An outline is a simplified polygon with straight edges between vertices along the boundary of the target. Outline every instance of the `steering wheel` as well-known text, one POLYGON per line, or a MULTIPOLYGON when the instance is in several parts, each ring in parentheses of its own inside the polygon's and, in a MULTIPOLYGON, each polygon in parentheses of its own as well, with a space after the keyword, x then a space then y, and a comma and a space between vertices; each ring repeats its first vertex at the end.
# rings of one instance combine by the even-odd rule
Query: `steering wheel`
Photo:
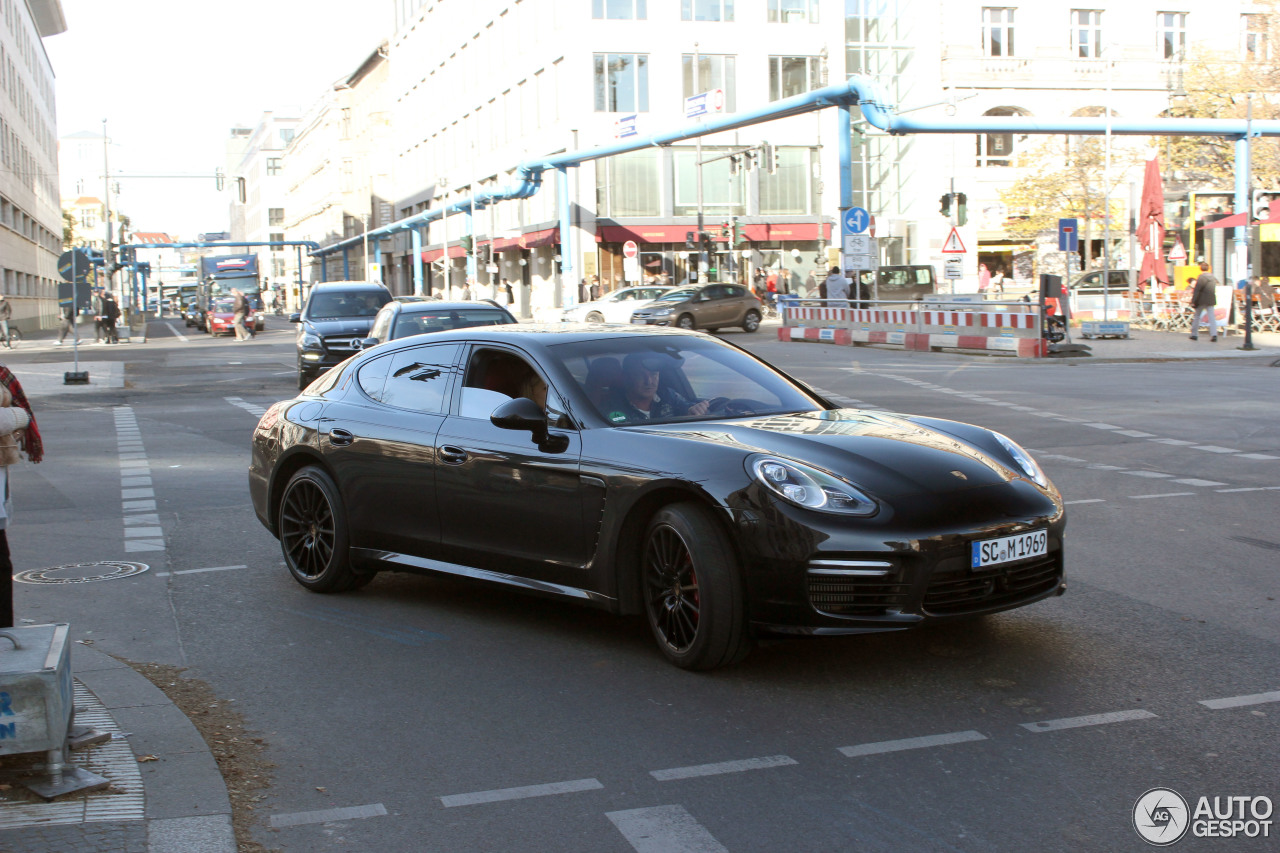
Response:
POLYGON ((765 404, 753 400, 718 396, 708 400, 708 414, 737 416, 753 414, 761 409, 766 408, 765 404))

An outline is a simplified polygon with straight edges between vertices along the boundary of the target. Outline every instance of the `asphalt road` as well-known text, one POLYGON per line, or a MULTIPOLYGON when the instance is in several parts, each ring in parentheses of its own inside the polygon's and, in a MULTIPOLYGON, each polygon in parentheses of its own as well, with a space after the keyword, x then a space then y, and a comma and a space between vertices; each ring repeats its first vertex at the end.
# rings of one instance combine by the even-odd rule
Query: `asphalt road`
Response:
MULTIPOLYGON (((294 394, 292 332, 274 317, 266 333, 245 344, 187 334, 179 321, 152 323, 149 343, 82 350, 96 386, 72 389, 59 384, 68 353, 43 346, 17 350, 6 361, 31 389, 47 448, 46 463, 12 469, 17 515, 9 534, 17 570, 107 560, 143 562, 149 571, 95 583, 16 585, 19 617, 71 622, 75 637, 124 658, 185 665, 243 712, 278 764, 257 837, 284 851, 953 851, 1146 850, 1131 824, 1134 801, 1148 789, 1168 786, 1188 798, 1265 795, 1280 802, 1280 511, 1280 372, 1251 361, 1110 364, 1014 363, 996 359, 778 343, 763 335, 726 334, 848 404, 930 414, 994 427, 1032 449, 1069 501, 1066 596, 995 617, 905 634, 768 642, 741 666, 708 674, 685 673, 664 663, 641 622, 450 579, 384 574, 359 592, 332 597, 310 594, 289 579, 276 543, 252 516, 245 479, 251 428, 268 404, 294 394)), ((1270 839, 1183 839, 1178 850, 1275 850, 1270 839)))

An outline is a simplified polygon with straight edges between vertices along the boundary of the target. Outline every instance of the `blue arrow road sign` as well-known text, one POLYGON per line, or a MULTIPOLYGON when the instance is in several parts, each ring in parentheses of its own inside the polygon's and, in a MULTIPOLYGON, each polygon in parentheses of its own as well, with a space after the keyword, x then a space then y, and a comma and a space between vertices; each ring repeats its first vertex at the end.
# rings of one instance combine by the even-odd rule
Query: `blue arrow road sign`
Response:
POLYGON ((1059 251, 1068 252, 1074 252, 1078 251, 1078 220, 1074 218, 1064 218, 1058 220, 1059 251))
POLYGON ((863 233, 869 227, 870 221, 870 217, 868 211, 862 208, 854 207, 845 211, 842 220, 842 229, 845 234, 854 235, 863 233))

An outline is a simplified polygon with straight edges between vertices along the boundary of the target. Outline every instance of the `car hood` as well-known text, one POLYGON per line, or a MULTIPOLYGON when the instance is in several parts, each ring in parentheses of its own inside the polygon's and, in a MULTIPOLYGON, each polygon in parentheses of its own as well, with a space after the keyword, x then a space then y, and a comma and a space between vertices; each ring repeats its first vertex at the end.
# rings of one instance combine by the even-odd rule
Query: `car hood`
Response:
POLYGON ((623 428, 644 431, 690 441, 707 442, 721 447, 735 446, 747 453, 773 454, 823 468, 880 497, 951 492, 1007 483, 1022 476, 1011 459, 1001 458, 999 445, 988 430, 964 424, 899 415, 850 409, 842 409, 756 418, 623 428), (979 446, 981 438, 990 438, 990 450, 979 446))
POLYGON ((323 337, 360 334, 365 335, 372 328, 374 317, 326 318, 307 319, 305 323, 313 331, 323 337))

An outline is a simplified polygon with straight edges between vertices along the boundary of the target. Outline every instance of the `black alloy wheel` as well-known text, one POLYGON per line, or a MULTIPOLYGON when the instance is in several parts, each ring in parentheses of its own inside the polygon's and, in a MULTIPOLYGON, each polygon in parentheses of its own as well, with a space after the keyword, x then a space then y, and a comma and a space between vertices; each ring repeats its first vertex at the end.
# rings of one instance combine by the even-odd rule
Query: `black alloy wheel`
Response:
POLYGON ((361 575, 352 571, 349 558, 347 519, 337 488, 328 474, 319 467, 308 466, 295 473, 286 486, 280 501, 277 528, 286 565, 296 581, 309 590, 323 593, 340 592, 364 585, 373 575, 361 575))
POLYGON ((696 327, 696 323, 692 315, 687 313, 679 316, 677 323, 677 327, 687 330, 694 330, 696 327))
POLYGON ((744 589, 730 542, 707 508, 694 502, 669 505, 658 512, 649 524, 641 557, 643 591, 649 624, 660 649, 672 663, 685 669, 704 670, 735 663, 745 657, 753 645, 746 622, 744 589))
POLYGON ((761 316, 756 310, 749 310, 746 314, 742 326, 744 331, 750 333, 754 333, 760 328, 761 316))

